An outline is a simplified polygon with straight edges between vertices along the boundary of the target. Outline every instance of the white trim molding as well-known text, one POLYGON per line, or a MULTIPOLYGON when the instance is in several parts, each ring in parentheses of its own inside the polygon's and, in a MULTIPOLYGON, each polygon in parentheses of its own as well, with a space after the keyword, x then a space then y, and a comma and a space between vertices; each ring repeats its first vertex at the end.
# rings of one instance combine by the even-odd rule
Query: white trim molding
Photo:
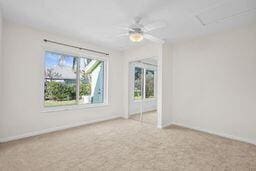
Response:
POLYGON ((99 122, 106 121, 114 119, 122 118, 122 116, 120 115, 111 115, 113 116, 109 116, 102 118, 89 121, 84 121, 72 124, 64 125, 50 128, 36 131, 29 132, 18 135, 7 137, 0 138, 0 143, 2 143, 15 140, 31 137, 40 135, 52 132, 54 132, 77 127, 90 124, 99 122))
POLYGON ((176 122, 172 122, 172 125, 175 125, 187 128, 198 131, 210 134, 215 135, 226 138, 234 140, 243 142, 251 144, 256 145, 256 140, 249 139, 240 137, 227 134, 223 133, 219 133, 212 131, 207 130, 207 129, 196 127, 190 126, 176 122))
POLYGON ((166 122, 168 123, 158 124, 157 127, 161 129, 168 127, 172 125, 172 122, 166 122))

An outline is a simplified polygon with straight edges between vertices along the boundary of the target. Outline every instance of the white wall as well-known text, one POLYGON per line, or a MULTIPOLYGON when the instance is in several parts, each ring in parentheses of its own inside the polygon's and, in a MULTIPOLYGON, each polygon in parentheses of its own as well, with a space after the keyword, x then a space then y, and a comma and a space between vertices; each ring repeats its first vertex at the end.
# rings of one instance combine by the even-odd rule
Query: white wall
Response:
POLYGON ((137 62, 131 62, 129 68, 129 108, 129 114, 137 114, 141 112, 141 108, 142 108, 142 112, 147 112, 157 110, 157 66, 155 66, 144 64, 137 62), (134 99, 134 73, 135 67, 139 67, 151 70, 155 71, 154 72, 154 93, 155 97, 153 98, 149 98, 143 99, 143 101, 134 99))
POLYGON ((172 122, 172 105, 173 75, 173 49, 172 44, 166 43, 162 45, 161 50, 161 55, 159 59, 159 66, 158 72, 160 73, 158 77, 158 98, 158 109, 157 109, 161 114, 162 115, 158 115, 158 120, 162 121, 158 123, 158 127, 162 128, 163 127, 169 126, 172 122))
POLYGON ((231 30, 216 34, 202 37, 191 40, 178 43, 174 45, 173 51, 174 55, 173 62, 173 87, 173 106, 172 110, 174 122, 185 126, 202 130, 254 143, 256 144, 256 55, 256 25, 233 30, 231 30))
POLYGON ((1 114, 3 109, 2 108, 2 83, 3 85, 2 80, 2 69, 3 71, 2 67, 3 69, 2 58, 3 58, 2 55, 2 11, 0 6, 0 130, 1 128, 2 123, 1 118, 1 114))
MULTIPOLYGON (((44 132, 51 131, 57 128, 63 128, 105 119, 122 116, 123 112, 123 101, 120 96, 123 92, 123 63, 122 54, 120 53, 97 47, 84 43, 80 43, 63 37, 57 36, 20 25, 7 22, 4 22, 3 33, 3 90, 3 111, 1 114, 0 140, 4 141, 12 139, 44 132), (106 51, 110 53, 109 60, 109 105, 103 107, 64 111, 45 113, 42 112, 42 92, 44 64, 43 56, 44 52, 43 46, 44 42, 42 40, 45 38, 81 46, 106 51)), ((71 49, 65 49, 65 51, 71 51, 71 49)))

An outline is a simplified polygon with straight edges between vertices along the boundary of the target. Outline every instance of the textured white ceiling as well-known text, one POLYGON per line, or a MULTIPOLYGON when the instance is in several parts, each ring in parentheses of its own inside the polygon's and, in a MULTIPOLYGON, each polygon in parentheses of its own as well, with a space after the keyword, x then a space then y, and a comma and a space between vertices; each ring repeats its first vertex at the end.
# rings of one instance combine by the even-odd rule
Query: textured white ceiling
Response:
POLYGON ((72 0, 0 0, 0 5, 2 9, 5 19, 14 21, 50 32, 58 33, 76 38, 82 39, 88 42, 120 50, 128 48, 132 46, 138 46, 147 42, 146 40, 138 44, 131 43, 127 37, 115 37, 115 35, 126 32, 118 27, 128 26, 133 22, 133 18, 137 16, 141 16, 145 24, 157 21, 163 21, 168 26, 160 30, 153 31, 150 33, 167 41, 172 41, 215 32, 222 30, 256 22, 256 0, 72 0), (196 16, 200 16, 206 20, 212 17, 219 18, 224 18, 227 13, 230 17, 224 20, 214 21, 207 25, 202 25, 196 16), (246 7, 250 7, 251 11, 238 15, 232 15, 235 13, 249 8, 246 7), (215 10, 216 7, 220 7, 221 10, 215 10), (217 14, 213 11, 218 11, 217 14))

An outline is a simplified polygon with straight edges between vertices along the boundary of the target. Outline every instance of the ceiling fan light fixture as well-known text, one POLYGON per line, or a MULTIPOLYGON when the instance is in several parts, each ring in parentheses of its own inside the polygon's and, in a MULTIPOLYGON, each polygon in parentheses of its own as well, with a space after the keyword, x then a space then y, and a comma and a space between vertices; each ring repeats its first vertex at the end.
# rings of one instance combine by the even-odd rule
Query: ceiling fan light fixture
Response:
POLYGON ((136 33, 130 33, 129 37, 132 42, 141 42, 143 39, 144 38, 142 33, 138 33, 134 32, 136 33))

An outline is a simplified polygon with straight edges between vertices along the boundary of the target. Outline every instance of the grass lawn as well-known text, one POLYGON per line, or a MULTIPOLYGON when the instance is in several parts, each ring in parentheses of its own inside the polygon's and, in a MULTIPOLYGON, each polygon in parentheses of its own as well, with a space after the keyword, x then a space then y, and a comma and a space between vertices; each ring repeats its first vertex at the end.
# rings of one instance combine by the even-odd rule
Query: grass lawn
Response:
POLYGON ((142 97, 140 96, 134 96, 134 100, 141 100, 142 97))
POLYGON ((47 102, 46 100, 44 104, 46 108, 47 107, 51 107, 60 106, 75 105, 76 104, 76 100, 63 101, 59 101, 47 100, 47 102))

